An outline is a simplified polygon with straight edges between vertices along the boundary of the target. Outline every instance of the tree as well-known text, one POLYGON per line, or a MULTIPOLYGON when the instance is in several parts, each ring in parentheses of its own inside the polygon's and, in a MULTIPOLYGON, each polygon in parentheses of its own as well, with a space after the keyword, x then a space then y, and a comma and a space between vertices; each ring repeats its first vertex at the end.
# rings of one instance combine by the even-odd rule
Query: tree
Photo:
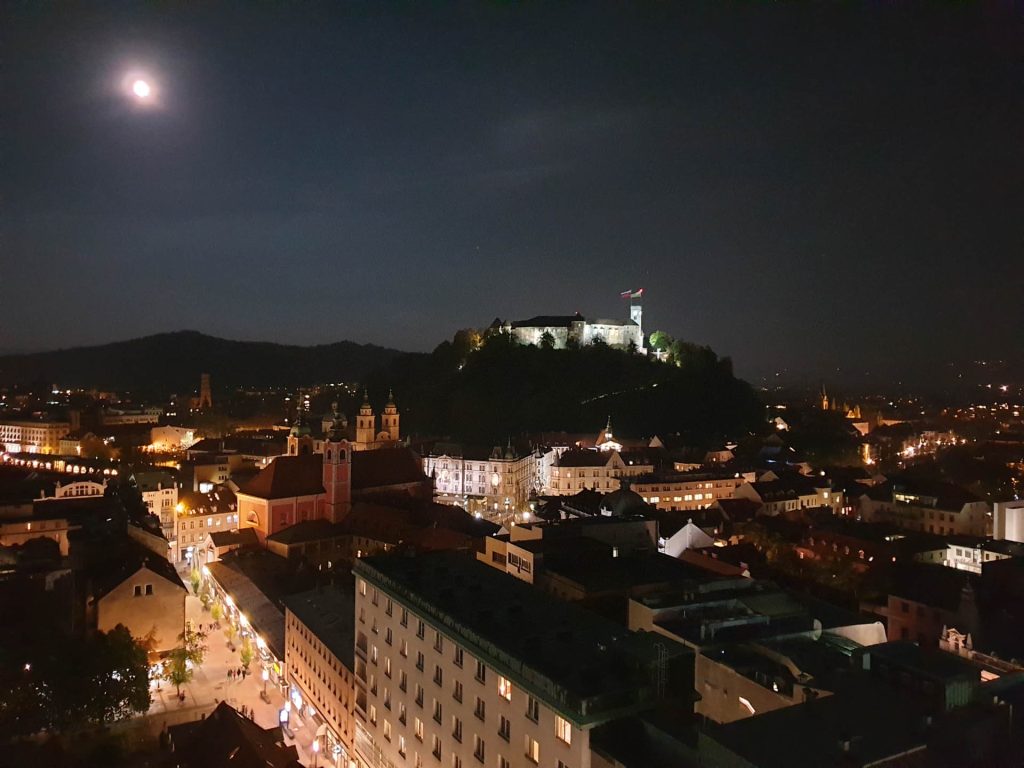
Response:
POLYGON ((122 624, 106 633, 98 632, 83 640, 73 641, 49 629, 26 629, 0 648, 0 741, 33 734, 43 729, 58 731, 87 725, 107 723, 145 713, 150 705, 147 652, 122 624))
POLYGON ((208 581, 204 581, 200 589, 199 598, 204 610, 208 610, 212 597, 208 581))
POLYGON ((668 350, 673 341, 672 337, 668 334, 659 330, 652 333, 649 338, 651 348, 660 352, 668 350))
POLYGON ((233 645, 233 641, 236 634, 237 630, 233 622, 229 619, 223 631, 227 641, 229 645, 233 645))
POLYGON ((543 349, 554 349, 555 345, 555 339, 552 333, 546 330, 541 336, 539 346, 543 349))
POLYGON ((202 581, 201 574, 197 567, 193 566, 193 567, 190 573, 190 578, 193 594, 198 595, 199 593, 202 581))
POLYGON ((215 600, 210 608, 211 618, 214 622, 219 622, 220 618, 222 617, 223 613, 220 602, 215 600))
POLYGON ((179 642, 181 643, 180 648, 184 653, 185 657, 195 666, 201 666, 204 660, 207 649, 206 640, 207 634, 196 630, 191 624, 187 624, 183 632, 178 637, 179 642))
POLYGON ((134 639, 126 627, 119 625, 107 633, 98 633, 94 640, 92 653, 93 665, 91 694, 88 698, 89 720, 100 723, 123 719, 148 711, 150 704, 148 654, 141 644, 134 639))
POLYGON ((164 668, 163 679, 175 686, 176 692, 179 698, 181 694, 180 689, 181 686, 190 682, 193 676, 193 670, 189 667, 187 655, 182 647, 171 652, 169 660, 164 668))
POLYGON ((240 661, 244 669, 247 671, 254 658, 252 646, 248 637, 246 635, 243 639, 239 655, 240 661))

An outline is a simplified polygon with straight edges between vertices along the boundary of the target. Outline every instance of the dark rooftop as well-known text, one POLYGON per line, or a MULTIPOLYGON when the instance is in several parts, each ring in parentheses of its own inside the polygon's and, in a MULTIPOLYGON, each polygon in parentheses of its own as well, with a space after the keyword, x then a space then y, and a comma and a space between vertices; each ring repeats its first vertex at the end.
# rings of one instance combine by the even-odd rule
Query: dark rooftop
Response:
MULTIPOLYGON (((446 633, 453 636, 470 651, 578 725, 592 725, 618 715, 650 706, 655 698, 652 675, 659 655, 656 641, 642 633, 632 633, 573 604, 562 602, 519 580, 464 556, 444 552, 414 557, 372 557, 356 561, 354 572, 384 590, 446 633)), ((680 645, 661 639, 673 658, 687 653, 680 645)))
POLYGON ((331 652, 342 663, 350 670, 354 670, 354 635, 355 613, 354 586, 350 578, 347 584, 330 586, 285 597, 283 601, 286 608, 318 638, 331 652))

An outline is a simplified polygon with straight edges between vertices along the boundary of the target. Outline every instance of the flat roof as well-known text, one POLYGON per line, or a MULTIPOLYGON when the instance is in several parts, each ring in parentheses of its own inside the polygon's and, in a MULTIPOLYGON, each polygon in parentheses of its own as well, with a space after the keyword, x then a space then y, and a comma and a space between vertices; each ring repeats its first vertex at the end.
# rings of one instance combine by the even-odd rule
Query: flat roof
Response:
POLYGON ((463 555, 448 552, 414 556, 380 556, 356 560, 354 572, 410 608, 413 612, 579 727, 589 727, 619 716, 646 709, 656 702, 656 673, 660 663, 690 653, 683 646, 666 638, 646 633, 634 633, 575 604, 563 602, 515 578, 463 555))
POLYGON ((354 582, 350 579, 348 585, 333 585, 300 593, 283 598, 284 606, 321 641, 350 671, 354 669, 354 636, 355 614, 354 582))

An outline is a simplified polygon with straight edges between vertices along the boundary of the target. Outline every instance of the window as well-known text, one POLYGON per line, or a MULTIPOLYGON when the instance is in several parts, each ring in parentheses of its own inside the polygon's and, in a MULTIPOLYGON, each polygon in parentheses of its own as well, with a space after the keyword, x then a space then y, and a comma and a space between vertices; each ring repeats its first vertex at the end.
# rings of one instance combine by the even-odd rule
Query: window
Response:
POLYGON ((455 740, 460 743, 462 742, 462 721, 457 717, 453 716, 452 720, 453 722, 452 731, 452 735, 455 740))
POLYGON ((407 720, 406 715, 406 708, 405 704, 400 702, 399 705, 399 716, 398 718, 400 723, 405 724, 407 720))
POLYGON ((499 693, 506 701, 511 701, 512 693, 512 686, 509 680, 499 675, 499 683, 498 687, 499 693))
POLYGON ((456 647, 454 651, 454 655, 453 659, 454 663, 457 667, 461 668, 463 667, 464 655, 462 648, 456 647))
POLYGON ((510 732, 511 724, 508 718, 501 716, 499 728, 498 730, 499 736, 507 742, 510 740, 510 732))
POLYGON ((389 679, 392 675, 392 670, 390 657, 386 657, 384 661, 384 668, 385 674, 389 679))
POLYGON ((417 670, 422 671, 424 668, 424 654, 421 652, 417 652, 417 655, 415 665, 417 670))
POLYGON ((359 589, 360 595, 365 596, 367 593, 367 585, 365 580, 360 580, 359 589))
POLYGON ((486 668, 483 662, 478 660, 476 664, 476 672, 475 679, 482 683, 486 680, 486 668))
POLYGON ((371 645, 371 661, 374 665, 378 663, 378 647, 375 645, 371 645))
POLYGON ((525 741, 526 754, 527 758, 535 764, 539 764, 540 760, 540 754, 539 743, 534 739, 529 736, 526 736, 525 741))
POLYGON ((537 722, 539 718, 539 703, 533 696, 528 697, 528 702, 526 714, 527 717, 534 722, 537 722))
POLYGON ((368 711, 369 720, 371 724, 376 724, 377 720, 377 713, 376 706, 371 704, 369 707, 369 713, 368 711))
POLYGON ((440 632, 436 630, 435 635, 434 650, 438 652, 443 652, 443 638, 440 632))
POLYGON ((474 757, 482 763, 485 758, 485 743, 477 734, 474 738, 474 757))
POLYGON ((417 631, 417 638, 422 639, 425 637, 425 625, 422 620, 418 620, 417 631))
POLYGON ((458 702, 462 702, 463 698, 463 687, 461 681, 457 681, 454 683, 453 694, 453 698, 458 702))
POLYGON ((419 707, 423 707, 424 694, 423 687, 416 683, 415 692, 415 702, 419 707))
POLYGON ((393 634, 391 628, 387 628, 385 634, 385 640, 386 644, 391 645, 393 644, 393 634))
POLYGON ((393 602, 391 598, 387 598, 385 605, 385 612, 387 616, 392 616, 393 610, 393 602))
POLYGON ((559 760, 557 764, 557 768, 569 768, 568 764, 560 760, 559 760))
POLYGON ((398 751, 400 755, 404 758, 406 755, 406 746, 405 737, 402 735, 400 735, 398 741, 398 751))
POLYGON ((386 718, 383 722, 383 735, 386 740, 390 742, 392 738, 392 729, 391 724, 386 718))
POLYGON ((478 719, 483 720, 485 719, 485 702, 479 697, 477 697, 474 712, 475 715, 478 719))
POLYGON ((571 744, 572 727, 570 723, 560 716, 556 716, 556 736, 562 741, 567 744, 571 744))
POLYGON ((499 768, 510 768, 510 763, 508 759, 503 756, 499 756, 499 768))
POLYGON ((407 627, 408 623, 408 610, 403 607, 401 611, 400 619, 400 623, 402 627, 407 627))
POLYGON ((399 689, 404 692, 406 691, 407 687, 407 673, 403 670, 399 672, 399 689))
POLYGON ((145 586, 145 593, 148 597, 149 596, 153 595, 153 586, 152 584, 148 584, 146 585, 145 586))
POLYGON ((383 704, 386 709, 391 710, 391 698, 389 689, 386 686, 383 690, 383 704))
POLYGON ((452 760, 452 768, 462 768, 462 763, 461 758, 457 755, 453 755, 452 760))
POLYGON ((438 723, 442 723, 442 706, 439 700, 434 699, 433 704, 433 719, 438 723))
POLYGON ((432 753, 435 758, 439 760, 441 759, 441 743, 439 738, 435 734, 432 738, 433 744, 432 753))
POLYGON ((400 650, 400 654, 404 657, 408 657, 408 644, 407 640, 403 639, 401 643, 400 650))
POLYGON ((142 589, 141 585, 135 585, 134 588, 133 593, 135 597, 142 596, 142 589))
POLYGON ((414 733, 417 739, 422 742, 424 737, 424 726, 422 721, 417 716, 414 720, 414 733))

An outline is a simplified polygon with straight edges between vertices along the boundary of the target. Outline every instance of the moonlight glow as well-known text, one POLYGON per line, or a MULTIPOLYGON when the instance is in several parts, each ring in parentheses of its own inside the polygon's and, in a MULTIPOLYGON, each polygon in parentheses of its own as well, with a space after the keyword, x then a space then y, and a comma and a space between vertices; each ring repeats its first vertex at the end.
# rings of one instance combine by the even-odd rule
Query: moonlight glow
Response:
POLYGON ((132 85, 132 90, 136 97, 140 99, 145 99, 149 97, 151 92, 150 85, 144 80, 139 79, 134 81, 132 85))

